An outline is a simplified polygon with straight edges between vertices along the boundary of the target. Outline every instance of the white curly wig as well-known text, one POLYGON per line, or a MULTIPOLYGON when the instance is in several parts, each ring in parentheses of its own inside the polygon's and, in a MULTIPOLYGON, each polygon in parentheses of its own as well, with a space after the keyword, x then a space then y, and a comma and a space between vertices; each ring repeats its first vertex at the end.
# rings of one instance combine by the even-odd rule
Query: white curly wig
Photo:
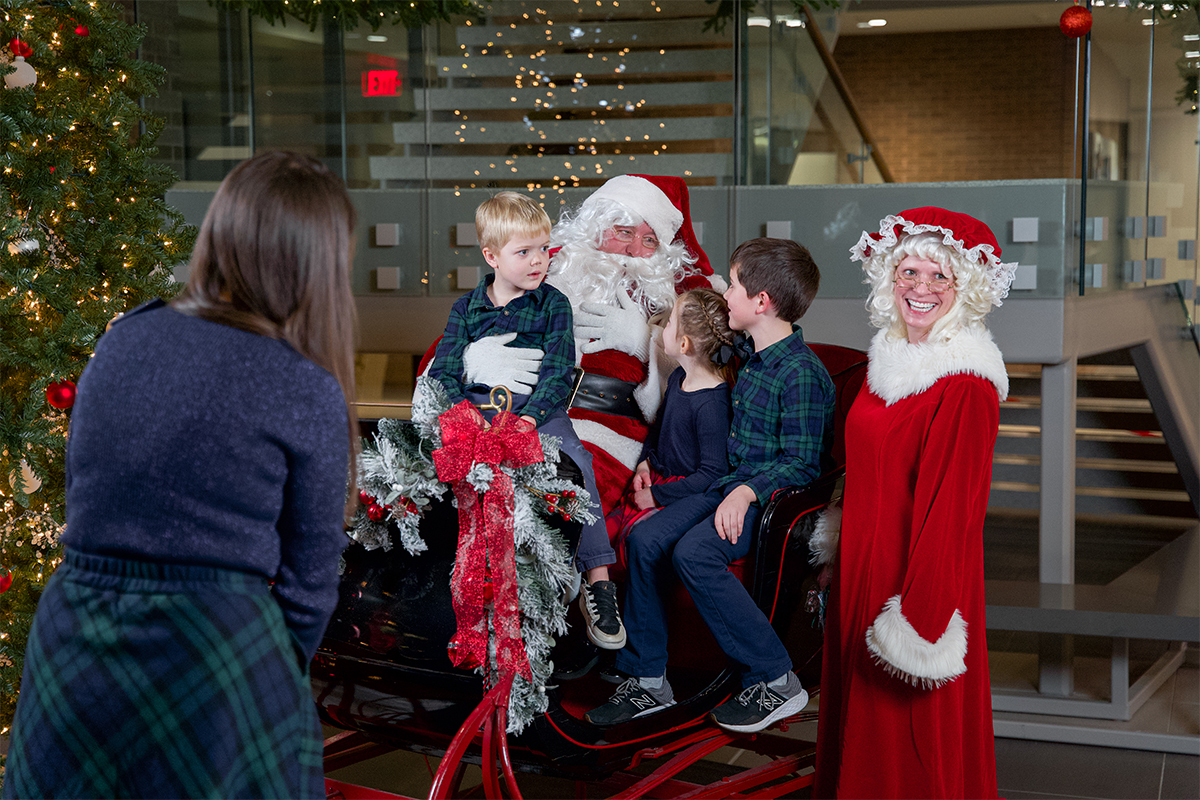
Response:
MULTIPOLYGON (((602 270, 587 268, 583 261, 596 258, 605 233, 615 226, 637 227, 645 220, 615 200, 594 197, 574 214, 564 210, 558 223, 551 232, 551 246, 563 248, 551 262, 550 277, 559 276, 551 282, 563 289, 563 278, 568 278, 571 286, 568 296, 611 296, 613 276, 602 270)), ((696 261, 682 242, 669 243, 660 240, 659 249, 649 258, 639 259, 623 256, 618 257, 628 265, 634 298, 650 313, 667 310, 674 304, 676 282, 701 271, 692 266, 696 261)))
POLYGON ((995 292, 986 270, 978 261, 964 257, 961 253, 943 243, 943 236, 938 233, 927 232, 905 236, 891 249, 876 248, 863 263, 866 284, 871 287, 866 306, 873 326, 886 330, 889 340, 907 339, 907 328, 895 303, 893 281, 897 265, 908 255, 937 263, 952 272, 954 278, 955 300, 948 312, 932 326, 929 336, 931 342, 946 341, 963 329, 984 329, 983 319, 995 303, 995 292))

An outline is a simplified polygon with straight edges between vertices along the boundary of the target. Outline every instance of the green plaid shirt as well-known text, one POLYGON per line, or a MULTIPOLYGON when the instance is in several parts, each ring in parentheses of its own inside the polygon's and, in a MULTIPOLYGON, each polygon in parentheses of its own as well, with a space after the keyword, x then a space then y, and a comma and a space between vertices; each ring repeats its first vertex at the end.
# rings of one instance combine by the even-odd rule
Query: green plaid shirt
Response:
POLYGON ((741 368, 732 395, 733 417, 728 445, 730 473, 712 486, 728 492, 735 485, 746 484, 753 489, 760 504, 764 504, 777 489, 792 485, 805 486, 832 466, 829 454, 832 438, 835 391, 833 383, 821 361, 804 342, 800 326, 794 326, 790 336, 751 356, 741 368))
POLYGON ((541 423, 557 411, 564 410, 573 382, 575 355, 572 312, 569 301, 560 291, 546 283, 498 308, 493 304, 486 291, 494 280, 494 274, 488 274, 470 294, 460 297, 452 308, 444 334, 437 347, 430 375, 444 384, 452 403, 465 399, 466 390, 488 392, 492 387, 466 383, 463 373, 463 353, 467 345, 482 338, 516 331, 518 335, 509 346, 521 348, 538 348, 544 351, 537 385, 522 407, 514 407, 514 413, 529 415, 541 423))

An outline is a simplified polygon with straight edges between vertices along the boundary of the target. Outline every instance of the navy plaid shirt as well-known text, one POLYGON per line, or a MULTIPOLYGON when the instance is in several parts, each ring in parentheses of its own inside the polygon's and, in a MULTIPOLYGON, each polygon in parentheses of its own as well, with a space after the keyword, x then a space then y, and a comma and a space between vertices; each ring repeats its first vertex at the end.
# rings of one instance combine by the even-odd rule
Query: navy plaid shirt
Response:
POLYGON ((751 356, 741 368, 732 395, 733 417, 728 445, 730 473, 712 486, 726 493, 738 484, 746 484, 753 489, 760 504, 764 504, 777 489, 792 485, 805 486, 833 465, 829 454, 832 438, 835 391, 833 383, 821 361, 804 342, 800 328, 793 325, 793 334, 751 356))
POLYGON ((575 356, 572 313, 569 301, 560 291, 544 282, 537 289, 527 291, 504 306, 494 306, 486 291, 494 280, 494 274, 488 274, 471 293, 459 298, 452 308, 444 334, 438 345, 430 374, 444 385, 453 404, 465 399, 466 390, 488 392, 492 387, 465 383, 463 372, 463 354, 467 345, 482 338, 516 331, 518 335, 510 347, 541 348, 545 353, 540 369, 538 383, 524 404, 512 412, 533 417, 540 424, 557 411, 564 410, 572 387, 575 356))

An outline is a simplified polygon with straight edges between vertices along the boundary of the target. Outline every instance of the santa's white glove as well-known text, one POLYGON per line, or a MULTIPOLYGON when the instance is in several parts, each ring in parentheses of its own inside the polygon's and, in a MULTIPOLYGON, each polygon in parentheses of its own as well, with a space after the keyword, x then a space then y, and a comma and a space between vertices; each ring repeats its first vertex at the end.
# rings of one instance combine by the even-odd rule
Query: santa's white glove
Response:
POLYGON ((506 334, 487 337, 472 343, 465 348, 463 356, 464 376, 468 384, 481 384, 489 386, 504 386, 519 394, 531 394, 538 381, 541 362, 545 354, 543 350, 536 348, 519 348, 506 346, 516 338, 518 332, 511 332, 506 334))
POLYGON ((649 354, 650 328, 645 313, 624 291, 618 290, 617 297, 620 307, 590 303, 581 304, 579 313, 575 314, 575 335, 577 339, 591 339, 580 348, 582 353, 588 354, 611 349, 626 353, 642 361, 646 361, 649 354))

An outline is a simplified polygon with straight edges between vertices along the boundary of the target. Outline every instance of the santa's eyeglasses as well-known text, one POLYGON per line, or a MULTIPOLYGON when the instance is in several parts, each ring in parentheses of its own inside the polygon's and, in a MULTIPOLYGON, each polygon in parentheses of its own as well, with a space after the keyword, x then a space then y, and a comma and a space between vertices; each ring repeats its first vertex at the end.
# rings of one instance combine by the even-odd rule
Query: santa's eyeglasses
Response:
POLYGON ((651 250, 657 250, 660 242, 655 236, 647 235, 641 237, 637 237, 632 229, 614 227, 612 230, 612 238, 626 244, 639 240, 644 247, 651 250))

